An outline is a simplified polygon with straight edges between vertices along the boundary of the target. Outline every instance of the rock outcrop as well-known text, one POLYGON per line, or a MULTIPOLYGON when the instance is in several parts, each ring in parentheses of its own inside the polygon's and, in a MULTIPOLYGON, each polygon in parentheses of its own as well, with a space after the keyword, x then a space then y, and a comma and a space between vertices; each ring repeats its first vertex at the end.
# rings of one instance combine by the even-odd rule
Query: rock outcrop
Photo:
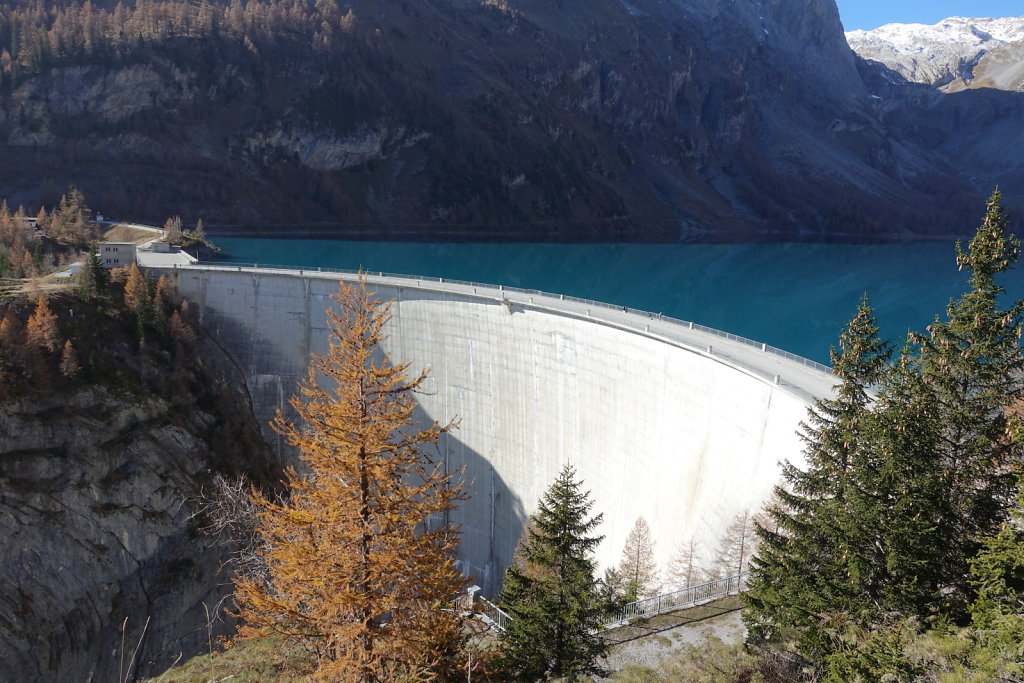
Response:
MULTIPOLYGON (((120 341, 115 319, 96 320, 105 330, 99 349, 82 353, 97 368, 111 361, 126 368, 128 377, 66 385, 0 401, 0 534, 5 539, 0 555, 0 681, 114 681, 163 670, 181 652, 186 657, 206 650, 208 642, 231 626, 224 621, 221 601, 229 592, 229 575, 222 569, 230 551, 198 533, 192 500, 215 473, 249 473, 257 482, 272 479, 277 466, 259 436, 241 379, 211 341, 200 342, 188 367, 176 370, 157 353, 143 358, 120 341), (169 388, 176 382, 188 387, 187 392, 169 388), (208 615, 217 618, 209 631, 206 627, 208 615)), ((73 304, 81 318, 84 306, 73 304)))

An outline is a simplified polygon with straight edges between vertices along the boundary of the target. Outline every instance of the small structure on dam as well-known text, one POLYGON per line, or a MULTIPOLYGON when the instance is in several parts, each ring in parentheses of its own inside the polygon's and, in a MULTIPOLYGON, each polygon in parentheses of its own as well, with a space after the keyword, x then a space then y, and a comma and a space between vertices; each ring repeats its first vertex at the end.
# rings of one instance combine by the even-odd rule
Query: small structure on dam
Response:
MULTIPOLYGON (((731 522, 745 511, 757 511, 777 481, 781 459, 800 460, 802 446, 796 430, 813 398, 829 394, 834 381, 825 367, 769 347, 689 323, 561 296, 475 284, 369 274, 367 283, 379 298, 393 302, 387 350, 392 357, 431 374, 418 401, 424 419, 443 423, 458 417, 459 427, 440 444, 440 453, 450 468, 464 467, 471 497, 451 519, 462 526, 461 560, 487 595, 495 594, 529 512, 565 462, 574 463, 604 520, 598 562, 605 567, 617 563, 628 532, 640 515, 651 525, 659 566, 665 567, 677 546, 695 538, 710 559, 731 522)), ((356 274, 197 265, 151 271, 166 274, 198 309, 201 323, 236 361, 245 375, 257 417, 266 424, 278 408, 285 409, 312 352, 326 352, 327 334, 324 311, 339 279, 355 280, 356 274)))

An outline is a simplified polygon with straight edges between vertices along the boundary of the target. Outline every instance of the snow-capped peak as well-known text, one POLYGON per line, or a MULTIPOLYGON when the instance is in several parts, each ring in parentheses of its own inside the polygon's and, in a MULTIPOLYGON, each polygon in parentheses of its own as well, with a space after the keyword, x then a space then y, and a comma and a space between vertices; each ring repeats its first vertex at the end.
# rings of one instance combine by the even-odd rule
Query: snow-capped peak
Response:
POLYGON ((858 30, 845 33, 851 48, 863 58, 881 62, 909 80, 941 86, 958 78, 970 78, 970 71, 984 54, 1003 45, 1024 41, 1024 16, 1015 18, 976 18, 950 17, 933 25, 915 24, 888 24, 869 31, 858 30))

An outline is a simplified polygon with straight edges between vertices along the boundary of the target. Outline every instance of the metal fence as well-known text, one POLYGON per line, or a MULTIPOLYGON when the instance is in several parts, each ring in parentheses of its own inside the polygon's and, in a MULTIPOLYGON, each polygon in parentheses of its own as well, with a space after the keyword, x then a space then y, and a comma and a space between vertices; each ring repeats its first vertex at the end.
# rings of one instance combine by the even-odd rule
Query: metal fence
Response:
POLYGON ((748 573, 741 574, 689 587, 673 592, 629 603, 619 610, 613 619, 605 624, 605 628, 613 628, 624 625, 636 619, 647 618, 671 611, 693 606, 711 600, 739 593, 744 586, 748 573))
MULTIPOLYGON (((694 606, 712 600, 739 593, 743 589, 748 572, 689 587, 676 591, 626 604, 617 612, 612 620, 605 623, 604 628, 609 629, 619 627, 638 619, 647 618, 661 614, 694 606)), ((499 607, 482 596, 476 596, 484 606, 478 615, 501 632, 505 632, 513 617, 499 607)), ((463 599, 468 598, 468 603, 462 603, 462 608, 467 609, 474 599, 474 594, 467 594, 463 599)))
POLYGON ((503 632, 506 630, 513 617, 496 605, 482 596, 478 599, 483 603, 484 608, 480 613, 482 617, 493 625, 498 631, 503 632))
MULTIPOLYGON (((471 289, 475 294, 486 293, 502 299, 505 293, 514 293, 551 300, 574 302, 592 309, 625 313, 648 322, 644 330, 650 334, 649 323, 655 321, 725 339, 827 374, 831 374, 831 367, 764 343, 689 321, 613 304, 560 294, 554 294, 538 290, 446 278, 390 273, 379 271, 364 271, 318 267, 314 268, 299 268, 291 266, 260 264, 244 264, 224 262, 203 262, 193 265, 174 267, 232 271, 253 270, 287 271, 301 275, 334 274, 355 276, 363 274, 369 277, 388 278, 407 281, 421 288, 425 282, 443 285, 454 285, 471 289)), ((784 386, 792 391, 812 400, 816 397, 801 388, 783 381, 780 377, 718 349, 712 354, 759 376, 784 386)), ((684 344, 688 343, 677 335, 664 332, 654 332, 663 337, 684 344)), ((531 299, 530 303, 537 305, 542 304, 531 299)))

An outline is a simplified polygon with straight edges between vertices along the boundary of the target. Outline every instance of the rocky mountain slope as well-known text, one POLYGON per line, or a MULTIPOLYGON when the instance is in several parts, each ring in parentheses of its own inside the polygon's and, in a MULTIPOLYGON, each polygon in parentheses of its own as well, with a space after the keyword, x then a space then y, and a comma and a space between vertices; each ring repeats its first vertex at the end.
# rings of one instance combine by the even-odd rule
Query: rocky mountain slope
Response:
POLYGON ((1000 183, 1011 206, 1023 195, 1018 162, 1007 155, 994 165, 987 158, 993 135, 958 123, 943 133, 964 143, 950 148, 932 139, 935 101, 914 91, 884 104, 847 44, 833 0, 587 0, 428 0, 350 0, 312 5, 263 2, 193 5, 167 0, 133 13, 96 2, 88 12, 13 15, 40 25, 47 42, 10 52, 0 86, 0 182, 21 203, 51 202, 66 184, 77 183, 105 214, 157 221, 173 213, 246 234, 255 230, 371 238, 692 241, 937 238, 968 229, 993 184, 1000 183))
POLYGON ((1014 18, 974 18, 952 17, 933 25, 913 24, 888 24, 870 31, 851 31, 846 34, 850 47, 862 58, 879 62, 908 80, 952 91, 973 87, 994 87, 1006 90, 1021 90, 1024 80, 1024 16, 1014 18))
POLYGON ((12 320, 27 318, 31 304, 4 304, 0 355, 0 533, 5 540, 0 553, 0 681, 95 681, 135 680, 135 675, 162 671, 180 652, 186 657, 206 650, 209 638, 224 633, 230 626, 221 619, 207 632, 207 614, 219 616, 218 602, 229 592, 223 566, 230 550, 201 535, 190 502, 215 473, 249 473, 258 481, 276 480, 277 470, 247 406, 244 385, 211 341, 189 344, 187 361, 168 352, 151 327, 145 352, 140 354, 133 321, 126 316, 98 311, 90 304, 68 296, 51 299, 62 335, 74 340, 82 366, 74 381, 53 371, 54 358, 33 355, 29 345, 10 346, 12 320), (28 363, 30 375, 20 374, 18 357, 28 363))

